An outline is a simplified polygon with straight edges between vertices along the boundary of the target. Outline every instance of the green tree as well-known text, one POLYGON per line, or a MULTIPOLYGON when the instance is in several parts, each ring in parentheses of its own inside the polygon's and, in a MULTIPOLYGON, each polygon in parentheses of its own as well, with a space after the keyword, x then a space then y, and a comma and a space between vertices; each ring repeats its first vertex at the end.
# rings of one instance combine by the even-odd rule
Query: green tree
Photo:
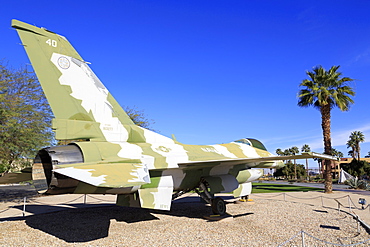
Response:
POLYGON ((345 163, 341 165, 342 169, 344 170, 353 176, 361 177, 362 176, 368 176, 370 173, 370 165, 368 162, 364 161, 359 161, 355 159, 354 159, 349 163, 345 163))
POLYGON ((303 164, 297 164, 295 165, 291 162, 287 162, 285 166, 276 170, 273 175, 275 176, 273 177, 283 177, 286 179, 292 179, 296 177, 296 175, 298 179, 303 178, 306 176, 306 172, 303 164))
MULTIPOLYGON (((321 114, 324 145, 324 153, 330 155, 332 154, 331 138, 331 111, 334 107, 338 107, 341 111, 345 111, 349 110, 350 105, 354 103, 353 99, 350 97, 356 94, 350 86, 346 83, 354 80, 348 77, 341 77, 342 73, 338 72, 339 66, 333 66, 327 71, 321 66, 316 66, 311 73, 311 71, 307 71, 306 73, 310 79, 306 79, 301 82, 300 86, 304 88, 299 91, 299 95, 298 106, 303 107, 312 106, 320 111, 321 114)), ((325 193, 332 193, 331 160, 325 160, 325 165, 326 169, 325 176, 325 193)))
POLYGON ((149 119, 147 118, 144 112, 144 110, 138 110, 136 106, 132 107, 130 107, 126 106, 124 110, 135 124, 141 127, 154 131, 151 127, 155 122, 153 121, 155 120, 149 119))
MULTIPOLYGON (((287 156, 292 155, 291 149, 285 149, 283 152, 282 149, 278 148, 275 152, 280 156, 287 156)), ((285 160, 285 164, 286 163, 290 162, 290 160, 285 160)))
POLYGON ((2 63, 0 65, 0 167, 1 172, 12 170, 26 166, 30 164, 30 160, 40 148, 50 145, 53 141, 53 133, 51 129, 51 123, 52 113, 38 81, 33 72, 28 72, 25 67, 17 70, 10 69, 2 63))
MULTIPOLYGON (((311 152, 311 149, 309 145, 308 144, 304 144, 301 149, 302 154, 304 152, 311 152)), ((306 171, 307 175, 309 174, 308 165, 308 159, 306 159, 306 171)))
MULTIPOLYGON (((294 146, 293 147, 286 149, 283 152, 279 147, 275 152, 280 156, 284 156, 295 155, 299 153, 299 151, 298 147, 294 146)), ((294 166, 293 166, 294 176, 295 180, 297 177, 296 165, 296 161, 294 158, 294 166)), ((285 163, 286 165, 292 162, 290 161, 292 160, 286 160, 285 163)))
POLYGON ((352 131, 347 142, 347 148, 352 148, 351 153, 351 154, 353 158, 357 158, 358 161, 360 161, 360 143, 365 141, 365 139, 364 134, 360 131, 352 131))

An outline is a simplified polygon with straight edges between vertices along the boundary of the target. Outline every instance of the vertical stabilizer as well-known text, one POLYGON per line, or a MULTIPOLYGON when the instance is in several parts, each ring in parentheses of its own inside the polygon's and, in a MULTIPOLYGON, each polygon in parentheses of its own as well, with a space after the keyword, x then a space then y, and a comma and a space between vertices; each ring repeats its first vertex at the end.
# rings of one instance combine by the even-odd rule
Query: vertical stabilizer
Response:
POLYGON ((56 132, 56 139, 89 139, 99 141, 128 141, 130 137, 132 128, 140 132, 128 116, 85 62, 68 41, 66 38, 43 28, 39 28, 16 20, 12 20, 12 27, 16 29, 43 89, 54 114, 55 118, 53 122, 53 127, 56 132))

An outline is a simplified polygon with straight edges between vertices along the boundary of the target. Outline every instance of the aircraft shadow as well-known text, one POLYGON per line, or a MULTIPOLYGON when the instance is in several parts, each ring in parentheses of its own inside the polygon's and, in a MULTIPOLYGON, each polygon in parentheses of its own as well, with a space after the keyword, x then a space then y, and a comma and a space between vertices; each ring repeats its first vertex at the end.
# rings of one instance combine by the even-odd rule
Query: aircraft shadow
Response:
MULTIPOLYGON (((115 220, 119 222, 133 223, 147 221, 160 220, 154 215, 168 215, 174 217, 182 217, 203 219, 204 216, 211 214, 211 207, 197 200, 184 199, 176 201, 172 204, 171 211, 163 211, 137 208, 121 207, 110 204, 102 204, 98 206, 91 207, 87 207, 82 204, 69 205, 72 209, 68 209, 57 206, 43 205, 27 205, 27 212, 35 213, 35 215, 26 217, 25 222, 28 226, 39 230, 54 236, 67 242, 87 242, 107 237, 109 233, 110 221, 115 220)), ((253 213, 246 213, 239 215, 233 215, 234 218, 245 216, 253 213)), ((18 207, 21 211, 21 206, 18 207)), ((18 218, 13 220, 20 220, 18 218)))
POLYGON ((210 209, 199 203, 195 203, 198 205, 193 205, 189 203, 182 204, 175 204, 171 210, 172 211, 161 211, 136 208, 121 207, 113 205, 110 206, 85 208, 69 209, 61 211, 36 215, 26 217, 25 223, 32 228, 37 229, 54 236, 67 242, 87 242, 102 238, 107 237, 109 232, 110 222, 113 219, 119 222, 133 223, 137 222, 159 220, 159 218, 153 215, 153 213, 158 214, 170 215, 176 217, 203 218, 202 217, 210 213, 210 209))
POLYGON ((56 212, 35 215, 26 217, 25 223, 32 228, 37 229, 54 236, 67 242, 86 242, 106 237, 108 236, 109 229, 111 220, 122 221, 129 223, 144 221, 158 220, 158 218, 153 215, 147 210, 135 208, 128 208, 111 205, 110 206, 70 209, 56 212))

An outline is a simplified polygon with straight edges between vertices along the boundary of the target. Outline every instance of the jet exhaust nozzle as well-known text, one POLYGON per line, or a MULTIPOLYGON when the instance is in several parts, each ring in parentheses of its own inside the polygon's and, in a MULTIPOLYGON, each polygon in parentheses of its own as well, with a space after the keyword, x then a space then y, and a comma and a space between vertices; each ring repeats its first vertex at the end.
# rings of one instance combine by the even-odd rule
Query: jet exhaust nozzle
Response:
POLYGON ((59 194, 64 193, 73 192, 77 185, 79 181, 54 172, 53 170, 56 169, 55 165, 81 163, 84 161, 82 152, 78 146, 73 144, 68 145, 51 147, 41 149, 36 155, 32 169, 32 178, 37 192, 42 194, 46 193, 51 194, 59 194))

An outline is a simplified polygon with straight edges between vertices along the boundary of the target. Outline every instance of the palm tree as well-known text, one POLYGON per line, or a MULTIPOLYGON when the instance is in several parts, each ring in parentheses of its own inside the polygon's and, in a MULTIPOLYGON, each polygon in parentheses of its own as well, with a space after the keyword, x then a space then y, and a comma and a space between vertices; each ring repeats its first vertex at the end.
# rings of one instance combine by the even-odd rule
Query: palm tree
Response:
MULTIPOLYGON (((321 66, 316 66, 312 72, 308 71, 306 73, 310 79, 304 79, 300 85, 305 88, 299 91, 299 96, 298 106, 303 107, 312 106, 320 111, 322 120, 321 126, 322 125, 324 144, 324 153, 330 155, 332 154, 331 139, 331 109, 337 107, 342 111, 348 111, 350 106, 355 101, 350 97, 355 95, 355 93, 351 87, 346 83, 355 80, 348 77, 341 77, 342 73, 338 72, 339 66, 333 66, 327 71, 321 66)), ((325 160, 326 171, 325 174, 325 193, 332 193, 331 160, 325 160)))
POLYGON ((319 172, 320 178, 323 178, 323 174, 322 159, 320 158, 313 158, 313 160, 318 162, 319 172))
POLYGON ((364 142, 365 140, 364 134, 360 131, 352 131, 347 142, 347 148, 352 148, 352 150, 351 155, 352 153, 353 158, 357 158, 358 161, 360 161, 360 142, 364 142))
POLYGON ((277 151, 275 151, 277 155, 281 156, 285 154, 284 153, 279 147, 278 149, 275 150, 277 151))
MULTIPOLYGON (((301 152, 310 152, 311 150, 309 145, 308 144, 304 144, 301 149, 301 152)), ((308 159, 306 159, 306 168, 307 176, 309 177, 308 163, 308 159)))
MULTIPOLYGON (((342 152, 334 148, 332 148, 332 155, 340 159, 341 158, 345 157, 344 156, 342 152)), ((337 162, 336 160, 335 164, 337 167, 338 175, 338 179, 340 175, 340 162, 337 162)))
MULTIPOLYGON (((352 149, 353 150, 348 151, 348 155, 352 157, 354 159, 355 159, 357 155, 356 156, 356 152, 355 152, 353 147, 351 145, 352 149)), ((348 149, 348 145, 347 143, 347 147, 348 149)))
MULTIPOLYGON (((298 147, 294 146, 291 148, 289 148, 289 152, 293 155, 295 155, 299 153, 299 151, 298 147)), ((294 173, 295 179, 297 179, 297 175, 296 164, 296 159, 294 159, 294 173)))
POLYGON ((332 148, 332 155, 338 158, 343 158, 344 156, 342 152, 338 150, 337 150, 334 148, 332 148))
POLYGON ((283 152, 284 157, 285 156, 288 156, 292 154, 290 149, 285 149, 283 152))

